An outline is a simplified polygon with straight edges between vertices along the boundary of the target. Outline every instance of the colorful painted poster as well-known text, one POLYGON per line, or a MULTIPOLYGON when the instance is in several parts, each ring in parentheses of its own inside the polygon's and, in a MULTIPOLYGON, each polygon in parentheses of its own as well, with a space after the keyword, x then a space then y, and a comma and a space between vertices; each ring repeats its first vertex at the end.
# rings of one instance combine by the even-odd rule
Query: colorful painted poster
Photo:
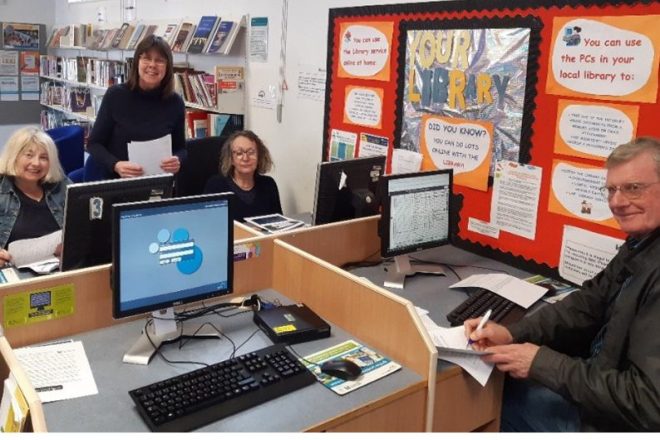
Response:
POLYGON ((603 17, 595 18, 556 17, 553 21, 553 33, 551 45, 551 65, 548 71, 546 92, 550 94, 622 101, 647 102, 656 102, 658 87, 658 66, 660 58, 660 15, 603 17))
POLYGON ((619 229, 618 224, 613 217, 605 197, 600 190, 605 184, 606 172, 605 168, 557 160, 553 162, 548 208, 548 211, 569 217, 585 220, 619 229))
POLYGON ((382 124, 382 113, 384 90, 380 88, 348 86, 345 92, 345 100, 344 117, 343 122, 345 123, 375 128, 381 128, 382 124))
POLYGON ((39 49, 39 24, 11 23, 3 23, 2 26, 3 34, 4 48, 9 49, 39 49))
POLYGON ((357 144, 357 133, 349 132, 332 128, 331 135, 331 144, 329 161, 332 161, 348 159, 354 158, 357 144))
POLYGON ((449 168, 454 170, 454 184, 466 186, 484 191, 488 189, 488 178, 492 152, 493 132, 493 125, 489 122, 436 116, 432 115, 423 115, 420 139, 420 151, 423 155, 422 170, 429 170, 449 168))
POLYGON ((609 104, 595 104, 591 103, 565 100, 558 100, 558 106, 556 130, 555 134, 554 153, 591 159, 604 160, 618 145, 629 142, 635 137, 639 110, 637 106, 609 104))
MULTIPOLYGON (((491 174, 496 160, 504 159, 519 161, 523 121, 531 28, 522 27, 499 28, 484 28, 420 29, 408 30, 406 34, 406 51, 402 105, 403 115, 399 148, 422 152, 426 116, 431 115, 439 117, 461 119, 479 124, 487 120, 493 128, 491 139, 493 154, 488 167, 491 174)), ((487 27, 488 20, 483 20, 483 26, 487 27)))
POLYGON ((39 53, 36 51, 21 51, 19 65, 20 63, 20 71, 21 75, 39 75, 39 53))
POLYGON ((385 81, 390 81, 390 67, 391 45, 393 26, 393 22, 366 22, 362 23, 341 23, 340 28, 340 44, 339 55, 338 76, 345 78, 355 78, 385 81))

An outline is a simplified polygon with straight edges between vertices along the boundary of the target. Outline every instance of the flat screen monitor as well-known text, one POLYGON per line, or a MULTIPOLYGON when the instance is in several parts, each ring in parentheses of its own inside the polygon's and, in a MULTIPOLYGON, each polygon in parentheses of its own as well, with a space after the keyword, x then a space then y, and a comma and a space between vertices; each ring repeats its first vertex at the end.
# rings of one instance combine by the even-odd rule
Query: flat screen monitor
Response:
POLYGON ((390 287, 402 287, 406 275, 411 275, 417 272, 437 273, 437 268, 429 265, 422 265, 411 263, 408 257, 409 253, 450 243, 450 212, 453 174, 451 169, 414 173, 383 176, 382 183, 383 210, 380 229, 381 239, 381 256, 386 257, 395 257, 395 270, 389 270, 386 285, 390 287))
MULTIPOLYGON (((232 193, 222 193, 115 205, 113 212, 113 269, 112 273, 113 299, 113 317, 118 318, 149 312, 158 312, 179 305, 227 294, 232 291, 233 273, 233 216, 231 208, 232 193)), ((147 341, 138 340, 139 349, 128 352, 124 360, 129 363, 133 354, 139 355, 145 348, 148 353, 147 361, 133 359, 134 363, 147 363, 157 345, 181 335, 183 331, 175 330, 171 334, 150 334, 147 341)))
POLYGON ((65 206, 62 253, 60 267, 62 271, 88 267, 111 262, 112 248, 111 234, 112 230, 112 204, 167 198, 171 197, 174 178, 170 173, 133 178, 118 179, 72 184, 67 187, 65 206))
POLYGON ((374 156, 362 158, 319 163, 317 169, 315 200, 313 212, 313 224, 318 225, 379 214, 380 199, 379 194, 379 181, 384 172, 385 162, 385 156, 374 156))

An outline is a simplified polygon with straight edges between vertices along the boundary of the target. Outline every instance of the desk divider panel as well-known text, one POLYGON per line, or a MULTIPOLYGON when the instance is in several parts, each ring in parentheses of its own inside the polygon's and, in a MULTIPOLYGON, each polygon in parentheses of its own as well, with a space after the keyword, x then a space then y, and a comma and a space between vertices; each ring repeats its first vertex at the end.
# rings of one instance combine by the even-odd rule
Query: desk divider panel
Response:
POLYGON ((437 350, 425 331, 412 303, 377 286, 363 280, 325 261, 280 240, 275 239, 275 257, 273 261, 273 288, 295 301, 303 302, 321 316, 348 331, 367 344, 399 362, 426 378, 428 387, 425 430, 430 431, 433 409, 437 361, 437 350))
POLYGON ((233 231, 234 237, 234 241, 255 237, 263 236, 263 234, 255 230, 248 227, 242 223, 234 220, 233 225, 234 223, 233 231))

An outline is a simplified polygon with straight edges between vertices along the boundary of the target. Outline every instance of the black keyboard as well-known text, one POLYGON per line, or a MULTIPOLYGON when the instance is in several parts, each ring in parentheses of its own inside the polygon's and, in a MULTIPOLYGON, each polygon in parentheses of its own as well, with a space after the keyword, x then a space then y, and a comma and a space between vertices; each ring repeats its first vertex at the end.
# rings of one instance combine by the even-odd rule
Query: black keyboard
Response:
POLYGON ((521 318, 525 313, 525 309, 513 302, 497 294, 485 289, 479 289, 468 296, 468 298, 447 314, 447 319, 452 326, 462 325, 465 320, 482 316, 486 313, 487 310, 492 309, 490 320, 499 323, 506 324, 515 322, 521 318))
POLYGON ((315 382, 315 376, 285 348, 286 344, 277 344, 225 361, 130 391, 130 395, 137 407, 138 412, 152 431, 161 432, 172 432, 189 431, 299 389, 315 382))

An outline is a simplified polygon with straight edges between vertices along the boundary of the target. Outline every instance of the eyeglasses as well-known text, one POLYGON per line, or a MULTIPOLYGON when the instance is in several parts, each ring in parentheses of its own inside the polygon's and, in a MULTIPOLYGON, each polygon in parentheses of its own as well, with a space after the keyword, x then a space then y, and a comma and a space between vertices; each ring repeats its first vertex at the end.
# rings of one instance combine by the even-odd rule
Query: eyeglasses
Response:
POLYGON ((242 159, 246 157, 250 159, 256 157, 257 153, 257 149, 251 149, 249 150, 233 150, 232 153, 234 158, 238 159, 242 159))
POLYGON ((153 58, 150 56, 145 55, 141 55, 139 58, 140 62, 142 62, 146 64, 150 63, 154 63, 157 65, 162 66, 167 64, 167 60, 163 58, 158 58, 160 57, 153 58))
POLYGON ((634 182, 617 186, 613 185, 600 188, 601 193, 609 200, 612 199, 617 191, 620 191, 623 196, 630 200, 633 200, 641 197, 646 190, 649 187, 660 182, 644 183, 634 182))

